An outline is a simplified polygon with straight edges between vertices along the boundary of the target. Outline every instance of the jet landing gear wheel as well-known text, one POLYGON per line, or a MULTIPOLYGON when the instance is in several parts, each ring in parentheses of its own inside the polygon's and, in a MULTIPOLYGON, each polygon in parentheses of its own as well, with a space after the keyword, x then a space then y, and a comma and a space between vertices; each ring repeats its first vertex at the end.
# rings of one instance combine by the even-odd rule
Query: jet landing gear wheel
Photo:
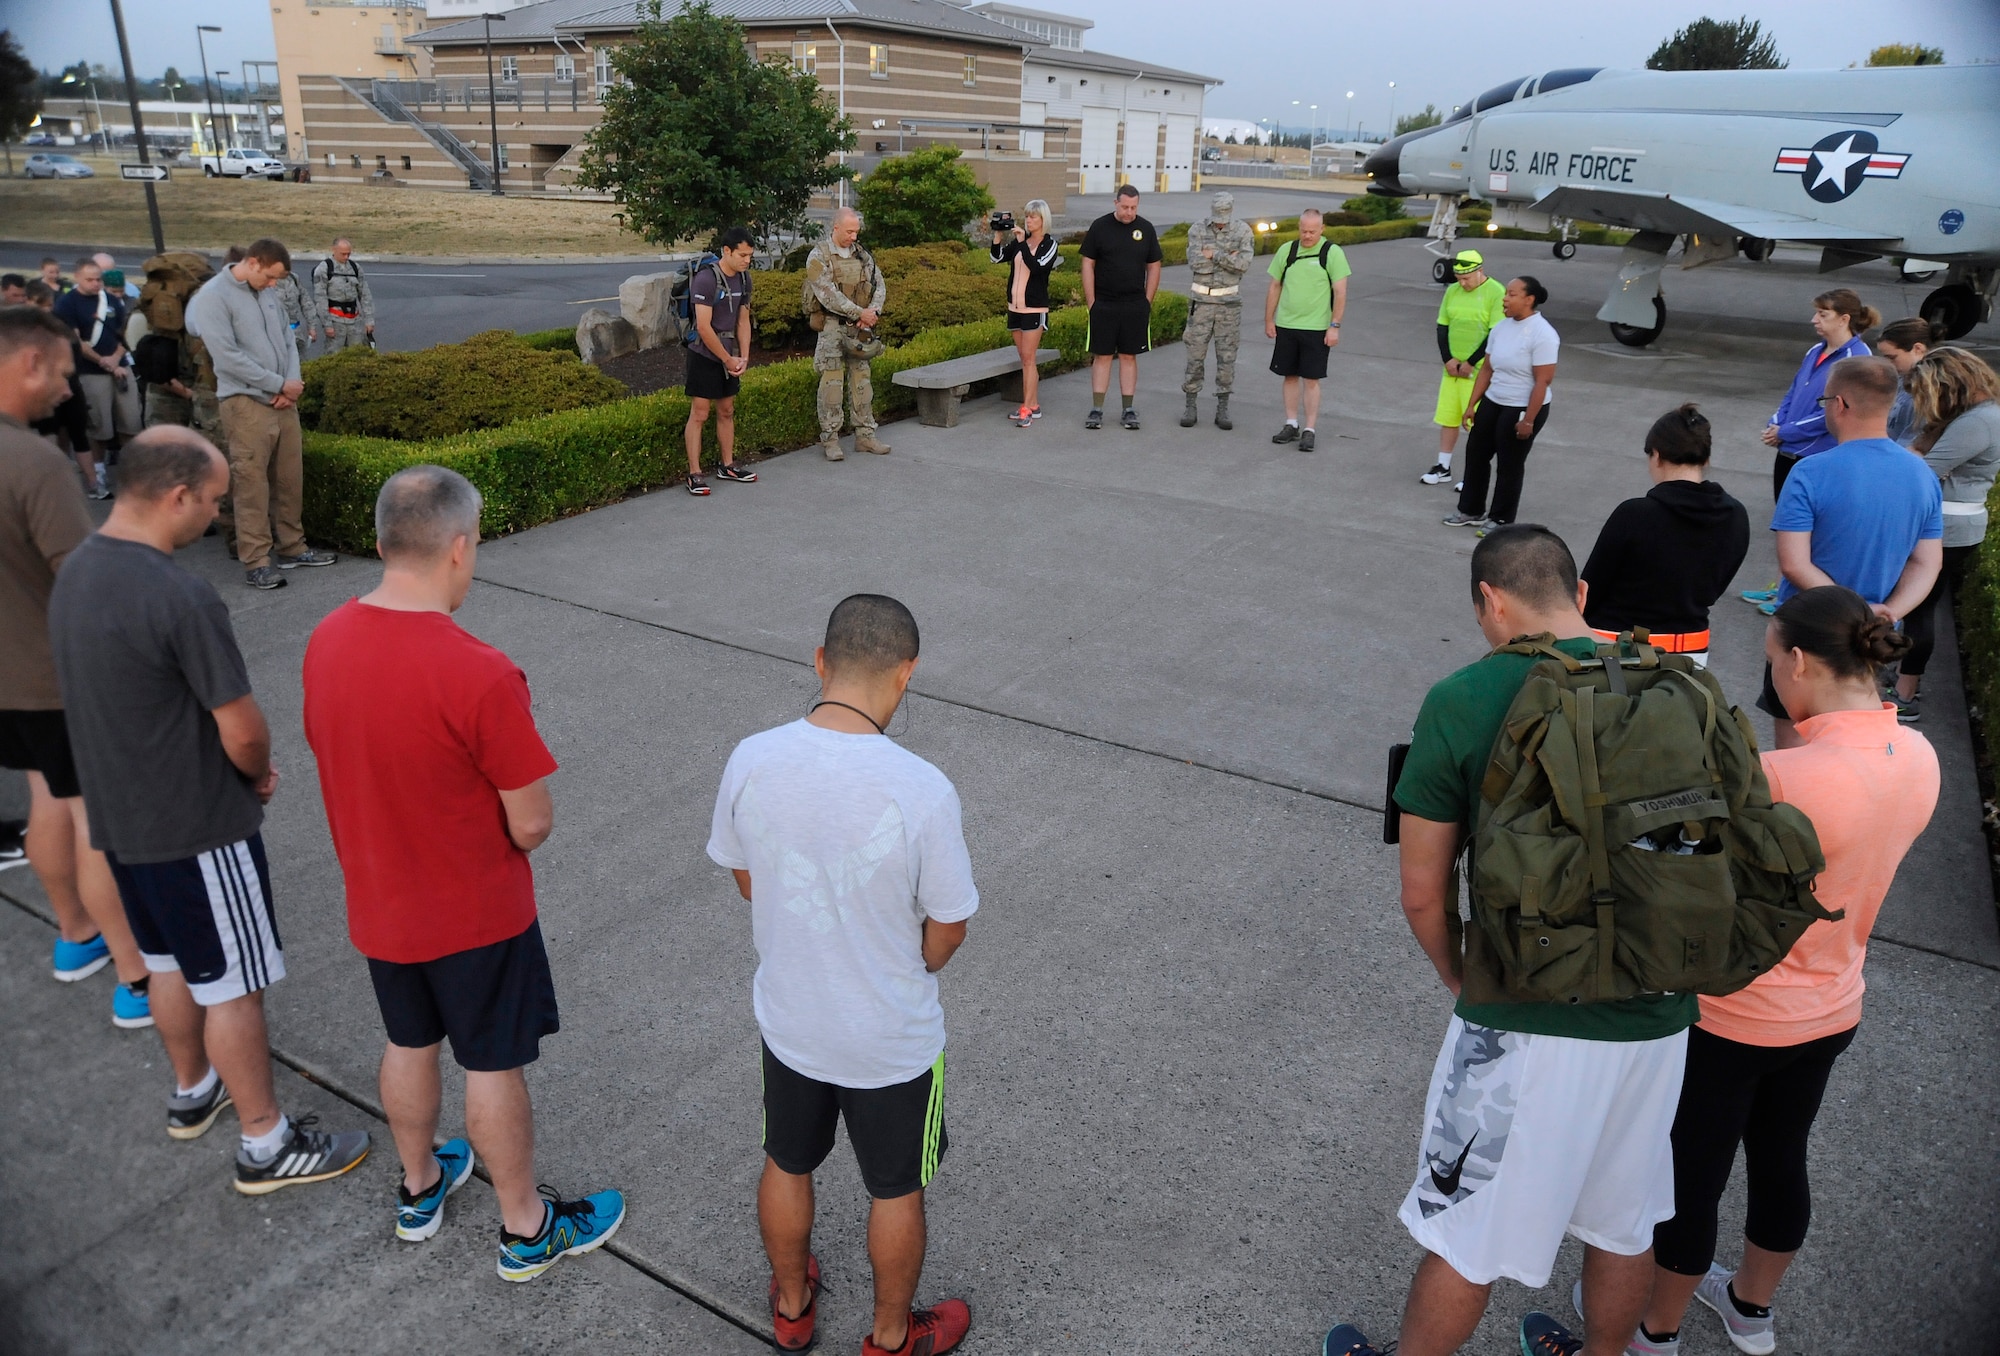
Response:
POLYGON ((1929 294, 1920 307, 1919 314, 1942 328, 1946 339, 1955 340, 1964 337, 1981 321, 1983 309, 1979 295, 1971 286, 1961 283, 1938 288, 1929 294))
POLYGON ((1570 260, 1576 255, 1576 245, 1574 241, 1562 240, 1554 243, 1552 247, 1552 256, 1559 260, 1570 260))
POLYGON ((1657 296, 1653 300, 1655 323, 1651 328, 1642 328, 1610 321, 1609 327, 1613 337, 1621 344, 1629 347, 1642 348, 1654 342, 1664 330, 1666 311, 1663 299, 1657 296))
POLYGON ((1433 263, 1432 274, 1434 282, 1441 285, 1449 282, 1452 277, 1452 263, 1448 260, 1440 258, 1433 263))

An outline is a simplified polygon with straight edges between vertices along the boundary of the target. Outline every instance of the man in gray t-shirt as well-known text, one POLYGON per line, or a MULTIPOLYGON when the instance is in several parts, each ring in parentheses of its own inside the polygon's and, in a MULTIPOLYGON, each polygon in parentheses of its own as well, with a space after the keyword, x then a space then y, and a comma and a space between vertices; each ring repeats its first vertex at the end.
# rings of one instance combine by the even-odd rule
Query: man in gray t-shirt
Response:
POLYGON ((168 1107, 168 1133, 183 1140, 198 1137, 232 1101, 242 1130, 234 1186, 246 1195, 344 1174, 368 1153, 366 1132, 327 1134, 289 1121, 279 1109, 272 1081, 261 990, 285 976, 261 835, 262 806, 277 788, 268 727, 253 695, 226 609, 210 584, 176 566, 171 553, 201 537, 230 486, 229 468, 219 452, 192 429, 165 424, 145 431, 123 449, 117 499, 108 522, 67 557, 49 599, 49 635, 94 846, 106 853, 151 983, 152 1012, 178 1082, 168 1107))

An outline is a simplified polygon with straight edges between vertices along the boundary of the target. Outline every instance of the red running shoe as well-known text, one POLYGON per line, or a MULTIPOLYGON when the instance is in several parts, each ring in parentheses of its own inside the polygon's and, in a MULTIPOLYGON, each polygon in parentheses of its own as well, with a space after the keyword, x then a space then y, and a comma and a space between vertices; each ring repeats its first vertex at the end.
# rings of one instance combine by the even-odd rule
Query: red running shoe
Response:
POLYGON ((779 1309, 779 1286, 776 1277, 772 1278, 769 1294, 773 1323, 777 1346, 783 1351, 804 1351, 813 1344, 815 1330, 817 1298, 821 1288, 820 1267, 816 1257, 809 1254, 807 1273, 809 1301, 804 1310, 795 1318, 784 1318, 779 1309))
POLYGON ((876 1344, 870 1335, 863 1339, 862 1356, 944 1356, 958 1347, 968 1332, 971 1319, 969 1306, 961 1299, 946 1299, 932 1308, 913 1311, 909 1320, 908 1334, 902 1347, 892 1351, 876 1344))

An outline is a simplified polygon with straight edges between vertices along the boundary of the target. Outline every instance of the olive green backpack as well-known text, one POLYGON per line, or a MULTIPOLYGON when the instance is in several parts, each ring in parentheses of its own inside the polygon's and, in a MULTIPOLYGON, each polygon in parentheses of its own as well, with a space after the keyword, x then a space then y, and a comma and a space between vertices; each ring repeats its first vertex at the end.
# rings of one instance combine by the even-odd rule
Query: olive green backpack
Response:
POLYGON ((1583 659, 1562 653, 1549 635, 1521 639, 1494 652, 1540 656, 1507 713, 1481 788, 1470 858, 1471 919, 1465 929, 1464 996, 1468 1002, 1603 1002, 1665 991, 1720 995, 1740 990, 1781 960, 1811 923, 1842 918, 1818 905, 1811 884, 1825 864, 1813 826, 1795 806, 1773 803, 1748 720, 1727 703, 1715 678, 1685 656, 1659 653, 1641 629, 1583 659))

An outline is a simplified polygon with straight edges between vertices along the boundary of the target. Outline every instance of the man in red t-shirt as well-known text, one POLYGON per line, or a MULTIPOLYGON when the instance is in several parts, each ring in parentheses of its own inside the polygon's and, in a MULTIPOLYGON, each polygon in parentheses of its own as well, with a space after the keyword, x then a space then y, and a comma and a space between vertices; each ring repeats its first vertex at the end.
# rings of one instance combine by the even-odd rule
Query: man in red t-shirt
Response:
POLYGON ((545 841, 554 823, 546 777, 558 767, 535 729, 524 674, 507 656, 464 631, 451 617, 469 592, 476 560, 481 498, 469 481, 444 467, 422 465, 400 471, 383 486, 376 508, 377 545, 386 567, 378 589, 337 609, 316 628, 304 660, 305 731, 317 759, 329 826, 345 878, 350 938, 367 959, 388 1037, 380 1075, 381 1097, 403 1165, 396 1234, 409 1242, 430 1238, 441 1224, 445 1198, 473 1171, 473 1148, 460 1138, 434 1149, 441 1095, 439 1049, 446 1037, 465 1074, 467 1132, 488 1166, 502 1212, 499 1276, 510 1281, 531 1280, 562 1257, 599 1248, 621 1223, 625 1204, 619 1191, 545 1201, 534 1186, 532 1109, 522 1068, 539 1056, 539 1039, 560 1029, 553 984, 537 916, 528 853, 545 841))

